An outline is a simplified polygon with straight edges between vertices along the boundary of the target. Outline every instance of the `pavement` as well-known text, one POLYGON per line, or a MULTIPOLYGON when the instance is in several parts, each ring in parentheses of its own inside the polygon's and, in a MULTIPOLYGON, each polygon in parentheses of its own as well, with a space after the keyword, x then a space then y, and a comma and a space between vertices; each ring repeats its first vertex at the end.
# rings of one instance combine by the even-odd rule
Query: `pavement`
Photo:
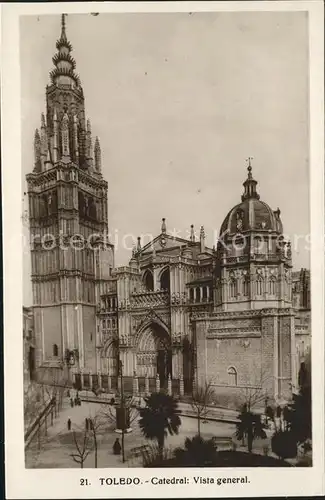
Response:
MULTIPOLYGON (((78 448, 82 448, 86 418, 94 418, 98 423, 97 439, 98 443, 98 468, 137 467, 142 467, 142 457, 131 458, 132 449, 153 443, 145 439, 141 433, 138 423, 138 416, 135 409, 132 418, 131 426, 132 430, 129 434, 125 434, 125 450, 126 462, 122 463, 122 457, 114 455, 112 449, 114 441, 118 437, 121 443, 121 436, 115 432, 115 417, 107 417, 109 409, 114 411, 114 407, 93 402, 82 401, 81 406, 70 407, 70 398, 64 398, 63 407, 59 415, 53 422, 53 426, 49 425, 47 435, 42 434, 40 451, 38 447, 37 437, 26 452, 26 468, 77 468, 81 466, 72 459, 71 454, 76 454, 76 446, 72 431, 76 432, 78 448), (68 430, 67 420, 71 419, 71 431, 68 430)), ((201 434, 203 438, 208 439, 213 437, 217 438, 218 449, 229 449, 230 443, 234 444, 239 451, 247 451, 247 446, 242 448, 242 443, 235 438, 236 422, 238 411, 211 407, 207 419, 201 419, 201 434)), ((165 442, 166 449, 170 450, 183 445, 186 437, 192 438, 197 434, 198 423, 190 404, 181 401, 178 406, 181 411, 181 426, 178 435, 168 436, 165 442)), ((275 456, 271 451, 271 442, 272 430, 267 430, 267 439, 254 439, 252 452, 262 454, 267 447, 271 456, 275 456)), ((91 449, 84 463, 84 468, 95 468, 95 453, 91 449)))
MULTIPOLYGON (((121 436, 115 432, 115 425, 114 420, 103 416, 103 406, 95 403, 82 402, 81 406, 70 407, 69 399, 64 399, 63 408, 58 418, 54 420, 53 426, 49 426, 47 436, 42 436, 40 450, 38 450, 37 438, 26 451, 26 468, 76 468, 81 466, 72 459, 71 454, 76 453, 76 448, 73 437, 73 430, 79 436, 77 440, 79 449, 82 445, 86 418, 95 418, 102 423, 98 431, 98 467, 138 467, 142 465, 141 457, 132 459, 130 455, 133 448, 150 444, 142 435, 138 423, 137 416, 131 424, 132 432, 125 435, 125 454, 128 461, 123 465, 121 456, 113 455, 112 449, 114 441, 117 437, 121 440, 121 436), (70 418, 72 423, 71 431, 68 430, 67 422, 70 418)), ((235 430, 235 425, 230 423, 211 421, 201 421, 201 436, 207 439, 215 436, 222 440, 231 438, 235 430)), ((178 435, 168 436, 165 443, 168 450, 183 445, 186 437, 194 437, 197 433, 197 419, 181 416, 182 423, 178 435)), ((84 461, 84 468, 95 466, 95 456, 93 450, 84 461)))

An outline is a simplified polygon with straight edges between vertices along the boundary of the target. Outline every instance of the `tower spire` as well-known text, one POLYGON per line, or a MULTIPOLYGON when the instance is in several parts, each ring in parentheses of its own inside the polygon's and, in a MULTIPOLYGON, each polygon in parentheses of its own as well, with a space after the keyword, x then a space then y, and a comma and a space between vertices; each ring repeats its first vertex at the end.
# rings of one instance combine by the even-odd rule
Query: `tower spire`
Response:
POLYGON ((95 142, 94 150, 95 164, 95 168, 97 172, 97 173, 101 173, 101 150, 99 141, 98 137, 96 137, 95 142))
POLYGON ((252 172, 252 167, 251 162, 253 159, 253 157, 249 157, 245 160, 248 164, 247 170, 248 172, 247 178, 243 184, 244 188, 244 193, 242 196, 242 201, 246 201, 245 200, 254 198, 255 199, 259 199, 260 197, 256 190, 257 182, 257 181, 253 179, 252 172))
POLYGON ((62 14, 61 19, 61 33, 60 37, 56 43, 57 52, 52 59, 55 68, 51 71, 50 76, 53 84, 60 85, 60 84, 69 85, 73 87, 80 87, 80 80, 79 76, 74 72, 76 65, 75 61, 71 55, 72 47, 71 43, 68 41, 66 33, 66 14, 62 14))
POLYGON ((66 33, 66 29, 65 18, 66 14, 62 14, 61 17, 61 39, 67 41, 66 33))

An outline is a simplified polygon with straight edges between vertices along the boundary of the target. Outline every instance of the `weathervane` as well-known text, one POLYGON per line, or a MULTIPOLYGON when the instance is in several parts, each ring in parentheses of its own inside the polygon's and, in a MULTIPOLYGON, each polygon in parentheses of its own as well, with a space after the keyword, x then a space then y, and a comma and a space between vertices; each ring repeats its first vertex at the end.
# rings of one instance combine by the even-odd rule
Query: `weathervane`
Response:
POLYGON ((254 158, 249 156, 246 160, 247 163, 248 161, 248 167, 247 169, 249 173, 249 176, 251 176, 252 166, 251 167, 251 162, 254 158))

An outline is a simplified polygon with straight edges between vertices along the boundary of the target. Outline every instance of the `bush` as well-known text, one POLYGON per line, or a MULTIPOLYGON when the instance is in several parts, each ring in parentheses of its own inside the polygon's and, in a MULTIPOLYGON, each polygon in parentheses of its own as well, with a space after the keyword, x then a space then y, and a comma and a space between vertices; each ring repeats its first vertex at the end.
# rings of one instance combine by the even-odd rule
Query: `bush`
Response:
POLYGON ((144 468, 157 467, 163 467, 165 462, 169 463, 167 462, 174 458, 172 452, 168 449, 164 448, 163 452, 163 456, 161 458, 161 452, 157 444, 152 444, 147 446, 141 453, 143 465, 144 468))
POLYGON ((289 431, 277 431, 273 436, 271 441, 272 447, 272 451, 278 456, 283 459, 288 458, 295 458, 297 455, 297 443, 295 437, 293 433, 289 431))
POLYGON ((184 448, 177 448, 174 453, 175 459, 178 466, 199 466, 197 467, 213 465, 216 459, 217 453, 217 448, 214 439, 204 440, 201 436, 197 435, 191 439, 187 437, 184 444, 184 448))

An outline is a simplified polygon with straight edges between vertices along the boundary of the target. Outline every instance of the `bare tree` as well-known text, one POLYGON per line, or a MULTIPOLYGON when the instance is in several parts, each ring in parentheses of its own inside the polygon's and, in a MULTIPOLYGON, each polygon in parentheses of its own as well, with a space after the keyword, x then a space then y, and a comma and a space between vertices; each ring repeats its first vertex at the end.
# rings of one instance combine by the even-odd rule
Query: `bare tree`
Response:
POLYGON ((198 423, 198 435, 200 435, 201 425, 201 419, 206 418, 209 412, 208 406, 215 400, 215 393, 211 382, 205 382, 205 384, 197 387, 193 394, 191 404, 192 408, 196 414, 198 423))
POLYGON ((247 411, 251 411, 253 409, 257 407, 264 407, 267 396, 266 384, 270 379, 272 377, 263 370, 256 368, 251 369, 254 374, 250 381, 251 382, 241 389, 240 393, 240 397, 241 405, 246 407, 247 411))
MULTIPOLYGON (((123 408, 126 414, 128 414, 128 420, 131 427, 132 422, 137 418, 139 413, 136 404, 136 399, 132 396, 125 396, 124 394, 122 404, 123 404, 123 408)), ((117 427, 117 423, 116 406, 107 404, 102 406, 102 413, 103 417, 109 421, 116 429, 117 427)), ((123 425, 121 429, 122 447, 122 461, 125 462, 125 453, 124 444, 125 432, 126 430, 123 425)))
POLYGON ((78 433, 75 431, 72 432, 74 445, 75 445, 76 451, 75 453, 71 453, 70 455, 76 463, 80 464, 80 468, 83 468, 84 463, 89 454, 93 451, 93 443, 89 429, 84 429, 83 431, 78 433), (81 438, 79 443, 78 441, 78 437, 81 438))
POLYGON ((98 434, 100 430, 104 425, 103 417, 102 413, 98 413, 93 416, 90 416, 89 421, 89 430, 92 436, 93 442, 95 461, 95 468, 99 467, 98 466, 98 434))

